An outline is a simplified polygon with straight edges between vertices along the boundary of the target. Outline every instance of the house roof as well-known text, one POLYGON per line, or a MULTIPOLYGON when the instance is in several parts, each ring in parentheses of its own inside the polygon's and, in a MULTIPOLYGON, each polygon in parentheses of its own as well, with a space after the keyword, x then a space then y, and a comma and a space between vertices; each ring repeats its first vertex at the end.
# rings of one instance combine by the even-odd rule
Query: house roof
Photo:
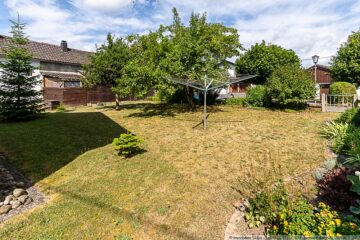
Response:
POLYGON ((41 74, 45 77, 55 78, 60 80, 67 81, 80 81, 83 76, 83 75, 77 72, 57 72, 45 71, 41 71, 41 74))
MULTIPOLYGON (((317 64, 317 66, 316 64, 317 69, 321 69, 326 71, 330 71, 331 69, 330 68, 332 67, 329 66, 317 64)), ((314 65, 309 68, 310 69, 314 69, 315 65, 314 65)))
MULTIPOLYGON (((34 59, 46 62, 52 62, 69 64, 74 65, 81 65, 87 63, 89 60, 89 56, 93 53, 75 49, 69 48, 68 47, 68 51, 63 51, 61 46, 40 42, 30 41, 24 46, 30 53, 34 55, 34 59)), ((12 44, 11 38, 0 34, 0 56, 5 54, 4 49, 8 46, 12 44)))

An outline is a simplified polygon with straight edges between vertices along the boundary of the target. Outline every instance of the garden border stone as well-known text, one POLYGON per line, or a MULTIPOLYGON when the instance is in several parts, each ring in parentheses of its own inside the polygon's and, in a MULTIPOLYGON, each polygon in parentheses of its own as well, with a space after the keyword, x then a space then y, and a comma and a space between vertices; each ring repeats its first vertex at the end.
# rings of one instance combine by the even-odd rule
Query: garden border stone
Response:
POLYGON ((17 192, 22 192, 18 199, 13 202, 14 206, 6 213, 0 215, 0 224, 7 220, 13 217, 26 212, 35 207, 45 203, 46 199, 45 195, 36 187, 35 187, 33 182, 26 178, 11 165, 7 161, 5 153, 0 152, 0 167, 6 169, 10 174, 13 178, 14 186, 11 187, 15 188, 22 189, 26 190, 26 192, 20 191, 22 190, 17 190, 17 192))

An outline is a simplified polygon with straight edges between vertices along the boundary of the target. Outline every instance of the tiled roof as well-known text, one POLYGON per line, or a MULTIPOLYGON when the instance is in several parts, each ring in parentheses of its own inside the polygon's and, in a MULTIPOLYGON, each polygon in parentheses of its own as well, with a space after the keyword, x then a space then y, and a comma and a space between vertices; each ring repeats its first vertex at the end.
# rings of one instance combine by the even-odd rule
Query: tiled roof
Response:
MULTIPOLYGON (((26 50, 27 49, 33 54, 35 59, 42 61, 54 62, 72 64, 79 65, 87 63, 89 60, 89 56, 93 53, 84 51, 68 48, 68 51, 64 52, 59 43, 59 46, 41 42, 29 41, 25 46, 26 50)), ((0 35, 0 55, 4 55, 4 48, 12 43, 9 37, 0 35)))
POLYGON ((45 77, 56 78, 60 80, 67 81, 80 81, 83 76, 79 73, 73 72, 55 72, 45 71, 41 71, 41 74, 45 77))
MULTIPOLYGON (((330 71, 331 66, 329 66, 317 64, 318 65, 316 65, 318 69, 322 69, 330 71)), ((312 69, 316 66, 313 65, 308 69, 312 69)))

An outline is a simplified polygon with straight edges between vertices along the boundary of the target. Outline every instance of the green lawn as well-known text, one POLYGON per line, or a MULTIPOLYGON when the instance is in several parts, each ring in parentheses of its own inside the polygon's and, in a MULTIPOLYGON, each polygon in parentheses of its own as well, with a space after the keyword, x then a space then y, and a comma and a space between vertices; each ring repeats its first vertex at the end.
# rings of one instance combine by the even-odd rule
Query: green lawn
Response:
POLYGON ((271 179, 275 177, 274 166, 285 176, 292 193, 312 194, 313 185, 312 176, 313 169, 324 161, 326 141, 319 136, 321 125, 325 120, 333 119, 336 115, 313 112, 289 113, 277 111, 241 109, 230 107, 211 108, 208 120, 208 129, 205 133, 199 125, 202 111, 190 112, 181 107, 142 102, 126 103, 122 111, 115 111, 111 108, 81 108, 69 113, 52 113, 41 119, 25 123, 0 124, 0 150, 7 152, 11 162, 45 192, 49 199, 48 203, 30 212, 7 221, 0 228, 0 238, 17 239, 222 239, 227 222, 233 211, 232 203, 248 194, 252 187, 245 187, 244 182, 251 183, 253 179, 271 179), (144 139, 145 152, 130 159, 122 159, 117 156, 111 145, 112 138, 127 130, 144 139), (303 185, 294 182, 300 178, 303 185), (233 189, 240 188, 242 195, 233 189))

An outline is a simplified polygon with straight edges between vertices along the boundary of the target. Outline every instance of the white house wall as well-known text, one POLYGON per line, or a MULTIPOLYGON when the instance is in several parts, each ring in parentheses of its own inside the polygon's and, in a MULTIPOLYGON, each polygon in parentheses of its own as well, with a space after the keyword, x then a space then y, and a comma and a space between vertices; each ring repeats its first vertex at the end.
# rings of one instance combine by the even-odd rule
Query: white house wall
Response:
MULTIPOLYGON (((40 61, 34 60, 33 60, 31 64, 33 66, 37 68, 38 69, 35 69, 32 75, 33 76, 37 76, 38 80, 41 80, 39 84, 34 87, 35 90, 39 91, 43 89, 42 79, 43 79, 42 75, 40 73, 40 61)), ((0 58, 0 62, 4 61, 4 58, 0 58)), ((2 69, 0 69, 0 77, 1 75, 2 69)))
POLYGON ((36 85, 34 89, 37 91, 41 91, 43 88, 43 78, 40 72, 40 61, 34 60, 33 61, 31 65, 35 67, 36 68, 33 73, 32 76, 37 76, 37 79, 40 80, 38 84, 39 85, 36 85))

